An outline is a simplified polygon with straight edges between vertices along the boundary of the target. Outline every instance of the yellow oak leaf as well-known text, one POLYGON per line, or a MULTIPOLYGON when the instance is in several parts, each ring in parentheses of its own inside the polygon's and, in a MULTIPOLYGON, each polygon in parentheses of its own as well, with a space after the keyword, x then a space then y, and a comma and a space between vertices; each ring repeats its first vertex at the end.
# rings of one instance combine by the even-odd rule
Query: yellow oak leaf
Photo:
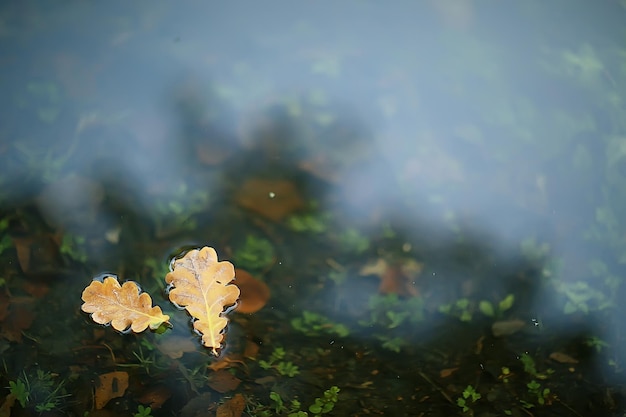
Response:
POLYGON ((161 308, 157 306, 152 307, 151 297, 146 293, 142 293, 136 283, 129 281, 120 286, 116 277, 108 276, 101 281, 95 280, 82 292, 82 299, 84 303, 81 307, 82 311, 89 313, 95 322, 101 324, 111 324, 115 330, 123 332, 129 329, 135 332, 142 332, 148 327, 155 329, 169 320, 169 316, 162 314, 161 308))
POLYGON ((212 353, 217 356, 224 336, 223 332, 228 322, 224 310, 237 302, 240 292, 238 286, 229 284, 235 277, 234 265, 227 261, 218 262, 217 251, 209 247, 188 251, 183 257, 174 261, 172 265, 172 272, 167 274, 166 281, 169 285, 169 300, 180 308, 185 308, 194 319, 193 325, 195 330, 202 335, 202 341, 203 345, 212 349, 212 353))

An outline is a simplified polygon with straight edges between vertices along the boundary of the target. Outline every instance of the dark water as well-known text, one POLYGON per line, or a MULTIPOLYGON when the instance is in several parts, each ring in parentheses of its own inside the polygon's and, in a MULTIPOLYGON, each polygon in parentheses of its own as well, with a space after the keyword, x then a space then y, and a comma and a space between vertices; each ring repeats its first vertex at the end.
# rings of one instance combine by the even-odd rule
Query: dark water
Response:
MULTIPOLYGON (((208 2, 112 4, 108 2, 5 2, 0 8, 2 119, 0 129, 0 353, 1 416, 48 415, 253 415, 402 415, 551 416, 624 415, 624 285, 626 188, 626 5, 618 0, 499 3, 431 1, 386 4, 368 1, 243 3, 208 2), (190 329, 188 316, 168 302, 165 279, 171 260, 190 248, 213 246, 219 255, 268 285, 272 298, 255 313, 231 312, 226 342, 217 360, 190 329), (122 334, 94 323, 81 309, 83 289, 104 272, 138 283, 171 318, 167 331, 122 334), (108 373, 116 395, 102 394, 108 373)), ((262 290, 246 290, 253 299, 262 290)))

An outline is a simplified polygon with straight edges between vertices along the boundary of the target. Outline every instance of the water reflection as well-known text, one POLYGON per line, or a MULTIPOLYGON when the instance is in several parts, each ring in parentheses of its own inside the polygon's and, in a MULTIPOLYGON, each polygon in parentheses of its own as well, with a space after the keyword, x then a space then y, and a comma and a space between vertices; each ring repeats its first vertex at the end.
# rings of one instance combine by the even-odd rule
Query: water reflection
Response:
MULTIPOLYGON (((261 354, 269 357, 273 344, 298 346, 300 355, 328 368, 321 358, 353 354, 375 368, 385 369, 379 380, 389 382, 392 374, 408 378, 391 354, 421 359, 434 368, 462 368, 470 349, 480 357, 491 379, 503 381, 504 355, 519 356, 525 350, 566 353, 584 364, 596 362, 605 381, 620 381, 623 360, 619 297, 623 291, 622 275, 623 85, 618 19, 625 11, 618 3, 556 7, 530 3, 506 9, 459 0, 381 6, 367 2, 285 5, 278 11, 256 4, 242 10, 229 4, 157 5, 119 9, 111 5, 70 3, 52 8, 28 3, 2 6, 5 24, 1 41, 7 55, 1 64, 5 120, 2 130, 2 207, 6 219, 3 257, 14 265, 6 280, 11 296, 25 281, 52 288, 58 299, 42 297, 38 304, 75 318, 79 301, 59 293, 58 286, 80 286, 103 269, 146 280, 141 285, 164 289, 160 277, 167 258, 182 247, 211 244, 251 273, 264 277, 273 292, 269 306, 252 317, 240 315, 232 332, 260 342, 261 354), (327 353, 306 351, 307 337, 322 345, 327 353), (442 359, 432 352, 447 349, 442 359)), ((174 390, 178 408, 205 389, 188 371, 206 360, 199 351, 186 352, 178 368, 190 389, 174 390)), ((458 397, 473 381, 465 367, 452 390, 458 397)), ((137 340, 127 338, 112 348, 120 354, 137 340)), ((396 388, 405 398, 415 394, 404 380, 396 388)), ((386 391, 370 405, 379 410, 379 399, 396 392, 386 391)), ((232 352, 243 352, 246 343, 239 341, 232 352)), ((567 364, 551 358, 550 367, 567 364)), ((9 353, 15 345, 1 345, 9 353)))

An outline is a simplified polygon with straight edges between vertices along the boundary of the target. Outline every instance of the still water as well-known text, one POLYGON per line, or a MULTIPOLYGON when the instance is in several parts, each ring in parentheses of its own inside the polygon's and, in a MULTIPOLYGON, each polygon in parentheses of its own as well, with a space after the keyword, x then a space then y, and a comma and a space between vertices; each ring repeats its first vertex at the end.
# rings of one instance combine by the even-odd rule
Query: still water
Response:
MULTIPOLYGON (((59 415, 82 416, 401 416, 553 416, 624 415, 624 313, 626 245, 626 3, 617 0, 498 3, 455 0, 383 3, 347 0, 342 2, 113 2, 4 2, 0 8, 2 119, 0 130, 0 416, 59 415), (214 247, 219 260, 232 262, 241 297, 236 305, 207 292, 224 303, 204 321, 230 320, 225 331, 205 328, 200 333, 224 336, 222 343, 200 338, 182 301, 169 302, 176 283, 169 273, 189 250, 214 247), (122 332, 84 311, 85 287, 108 276, 134 283, 129 298, 144 290, 168 318, 151 322, 152 330, 122 332)), ((219 285, 230 282, 230 264, 220 263, 219 285)), ((129 312, 116 300, 116 313, 127 320, 129 312)))

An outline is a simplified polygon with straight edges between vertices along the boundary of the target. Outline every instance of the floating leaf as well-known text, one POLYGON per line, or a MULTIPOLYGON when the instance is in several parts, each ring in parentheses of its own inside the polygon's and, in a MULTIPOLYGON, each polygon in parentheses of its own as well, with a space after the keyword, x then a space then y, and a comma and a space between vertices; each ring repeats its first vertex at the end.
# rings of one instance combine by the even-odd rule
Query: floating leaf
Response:
POLYGON ((213 354, 217 355, 224 337, 223 332, 228 322, 224 314, 224 309, 235 304, 240 294, 238 286, 228 284, 235 278, 234 266, 230 262, 224 261, 218 262, 217 253, 213 248, 205 247, 201 249, 191 250, 181 258, 174 261, 172 267, 172 271, 166 275, 166 282, 170 285, 169 300, 183 309, 183 306, 194 319, 194 329, 202 335, 203 345, 212 349, 213 354))
POLYGON ((163 314, 159 306, 152 307, 152 298, 146 293, 141 293, 139 287, 132 281, 125 282, 121 287, 116 277, 108 276, 101 281, 95 280, 83 291, 82 298, 84 302, 81 308, 84 312, 92 313, 91 317, 98 324, 111 324, 113 328, 119 331, 125 331, 130 328, 133 332, 142 332, 148 327, 154 330, 169 320, 169 316, 163 314))

